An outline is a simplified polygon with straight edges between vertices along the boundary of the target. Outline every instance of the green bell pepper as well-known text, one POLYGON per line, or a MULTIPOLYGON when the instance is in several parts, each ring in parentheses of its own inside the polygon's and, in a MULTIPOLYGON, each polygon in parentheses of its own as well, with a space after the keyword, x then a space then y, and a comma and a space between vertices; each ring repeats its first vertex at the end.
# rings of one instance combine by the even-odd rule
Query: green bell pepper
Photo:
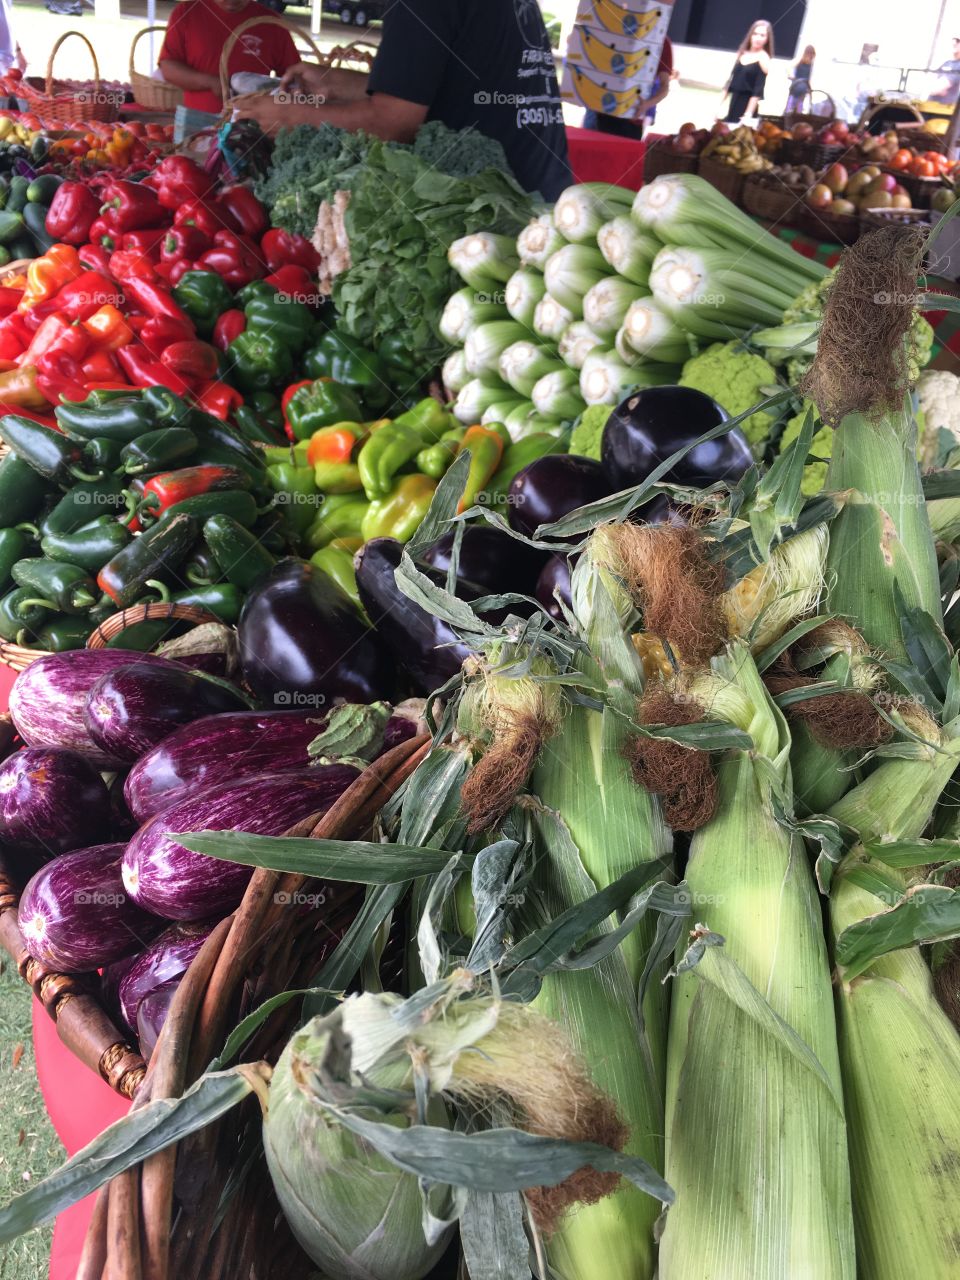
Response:
POLYGON ((282 507, 286 524, 299 540, 304 535, 313 522, 320 501, 312 467, 308 466, 299 467, 286 462, 268 467, 267 472, 268 480, 276 495, 274 501, 277 508, 282 507))
POLYGON ((371 502, 362 523, 361 534, 365 542, 377 537, 392 537, 401 542, 409 541, 423 520, 432 500, 437 484, 434 480, 421 474, 402 476, 394 489, 385 497, 371 502))
POLYGON ((309 440, 294 444, 279 446, 271 446, 262 450, 263 459, 269 467, 283 465, 289 465, 299 467, 309 467, 308 456, 309 440))
POLYGON ((544 456, 566 452, 565 440, 546 433, 535 433, 509 445, 504 454, 501 463, 484 490, 478 495, 478 501, 485 505, 496 507, 505 506, 511 482, 518 473, 531 463, 544 456))
POLYGON ((326 495, 319 511, 306 532, 305 539, 307 547, 311 552, 317 551, 334 540, 360 537, 364 518, 370 506, 368 501, 353 494, 326 495))
POLYGON ((295 439, 299 441, 308 439, 321 428, 342 422, 359 422, 363 415, 360 404, 354 391, 336 381, 320 378, 295 392, 287 404, 286 415, 295 439))
POLYGON ((377 353, 395 383, 402 389, 412 387, 422 374, 422 367, 408 349, 405 336, 396 330, 385 336, 378 346, 377 353))
POLYGON ((315 327, 312 315, 308 307, 302 303, 279 295, 270 298, 262 296, 249 299, 244 308, 247 332, 268 332, 279 339, 281 343, 295 353, 299 353, 313 339, 315 327))
POLYGON ((248 303, 255 299, 273 299, 277 297, 279 292, 274 286, 269 284, 264 279, 258 279, 240 288, 234 296, 233 304, 235 308, 245 309, 248 303))
POLYGON ((256 391, 247 396, 245 404, 255 412, 260 419, 279 431, 283 430, 283 418, 280 401, 277 395, 269 391, 256 391))
POLYGON ((337 539, 311 556, 310 563, 327 573, 358 606, 362 608, 358 591, 354 566, 354 555, 359 546, 358 539, 337 539))
POLYGON ((432 478, 438 480, 446 473, 457 454, 466 429, 462 426, 446 432, 437 442, 422 449, 416 456, 416 465, 419 471, 432 478))
POLYGON ((230 366, 229 374, 241 390, 245 392, 269 389, 289 381, 293 368, 293 356, 278 338, 264 331, 247 331, 240 335, 228 346, 226 355, 230 366))
POLYGON ((193 321, 200 336, 206 338, 211 336, 217 320, 222 313, 235 307, 233 295, 220 275, 215 272, 191 269, 184 274, 173 290, 173 295, 178 305, 193 321))
POLYGON ((393 395, 387 367, 378 355, 350 336, 338 330, 330 330, 322 336, 317 344, 306 351, 302 362, 306 376, 314 379, 328 377, 353 389, 371 411, 378 413, 391 402, 393 395))

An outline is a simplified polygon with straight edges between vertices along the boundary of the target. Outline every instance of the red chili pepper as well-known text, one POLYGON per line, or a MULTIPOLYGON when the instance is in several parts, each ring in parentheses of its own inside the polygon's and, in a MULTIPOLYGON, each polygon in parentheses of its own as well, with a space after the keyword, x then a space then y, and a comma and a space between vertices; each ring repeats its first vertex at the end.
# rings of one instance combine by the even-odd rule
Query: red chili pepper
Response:
POLYGON ((232 341, 246 330, 246 316, 242 310, 232 309, 222 313, 215 323, 212 338, 214 346, 220 350, 225 352, 232 341))
POLYGON ((216 378, 219 367, 219 357, 216 349, 208 343, 195 339, 173 342, 165 348, 160 357, 161 363, 169 370, 189 381, 209 381, 216 378))
POLYGON ((125 284, 136 278, 148 281, 153 281, 157 280, 157 274, 149 259, 137 251, 116 250, 111 255, 109 261, 109 269, 112 276, 125 284))
POLYGON ((124 306, 124 296, 120 286, 106 275, 97 271, 84 271, 80 276, 64 285, 54 297, 39 305, 34 309, 42 316, 58 311, 71 320, 85 320, 105 305, 124 306))
POLYGON ((129 300, 141 311, 151 317, 163 315, 176 320, 188 327, 193 327, 189 318, 176 302, 169 290, 160 283, 155 283, 139 279, 132 279, 124 283, 129 300))
POLYGON ((121 235, 110 228, 104 217, 97 217, 89 229, 89 239, 94 245, 98 245, 110 252, 117 249, 121 235))
POLYGON ((214 491, 237 488, 239 475, 235 468, 214 464, 208 464, 162 473, 153 477, 144 485, 143 495, 148 504, 151 515, 160 515, 166 510, 187 498, 214 491))
POLYGON ((260 242, 261 251, 271 272, 285 265, 298 265, 315 274, 319 266, 320 257, 313 245, 306 237, 274 228, 265 232, 260 242))
POLYGON ((60 340, 63 334, 71 328, 71 323, 66 317, 59 313, 55 313, 45 318, 32 336, 29 345, 19 358, 19 364, 24 365, 35 365, 38 359, 47 351, 51 350, 60 340))
POLYGON ((307 301, 309 306, 310 300, 318 298, 318 287, 316 279, 303 267, 293 264, 286 264, 266 277, 266 283, 273 285, 279 292, 299 301, 307 301))
POLYGON ((132 384, 141 386, 162 385, 181 395, 187 395, 191 389, 184 380, 152 357, 146 347, 138 343, 131 343, 119 349, 116 354, 121 368, 132 384))
POLYGON ((303 387, 312 385, 313 379, 304 379, 288 386, 284 391, 281 398, 281 408, 285 433, 291 442, 296 442, 296 437, 287 415, 287 408, 294 395, 303 387))
POLYGON ((21 417, 25 417, 32 421, 40 423, 55 430, 60 430, 55 418, 46 414, 17 405, 12 405, 0 401, 0 417, 9 414, 14 414, 21 417))
POLYGON ((58 241, 76 246, 84 244, 90 237, 91 227, 99 215, 99 202, 90 188, 81 182, 66 181, 61 184, 55 193, 46 215, 45 226, 47 233, 58 241))
POLYGON ((213 180, 207 172, 187 157, 181 156, 170 156, 163 159, 157 167, 143 179, 144 184, 156 190, 160 204, 167 209, 177 210, 186 202, 206 195, 212 190, 213 180))
POLYGON ((88 269, 105 273, 109 272, 109 252, 101 245, 89 243, 79 247, 78 254, 81 264, 88 269))
POLYGON ((154 357, 159 358, 167 347, 174 343, 190 341, 196 337, 192 323, 184 324, 180 321, 168 316, 155 316, 146 320, 139 333, 140 341, 154 357))
POLYGON ((127 232, 122 235, 121 248, 126 251, 137 251, 155 263, 159 257, 160 247, 167 232, 166 228, 146 228, 127 232))
POLYGON ((119 366, 113 356, 107 350, 97 350, 87 355, 81 366, 84 382, 88 386, 92 383, 113 383, 125 385, 119 366))
POLYGON ((174 215, 174 226, 193 226, 199 228, 212 239, 218 230, 235 229, 233 223, 226 223, 222 214, 212 202, 209 203, 201 199, 189 199, 178 207, 174 215))
POLYGON ((193 261, 213 245, 212 237, 199 227, 187 225, 167 229, 164 233, 160 248, 161 261, 172 262, 187 259, 193 261))
POLYGON ((111 228, 121 232, 127 232, 142 228, 161 226, 168 221, 168 213, 160 203, 155 192, 140 182, 115 180, 104 191, 104 202, 100 212, 111 228))
POLYGON ((249 188, 241 185, 236 185, 222 190, 215 201, 218 211, 225 211, 233 218, 243 235, 254 237, 260 235, 268 225, 266 211, 261 203, 249 188))
POLYGON ((225 422, 245 403, 240 392, 226 383, 218 380, 214 380, 201 385, 195 394, 199 407, 205 412, 225 422))
POLYGON ((22 290, 0 286, 0 310, 5 314, 9 314, 16 310, 22 295, 22 290))

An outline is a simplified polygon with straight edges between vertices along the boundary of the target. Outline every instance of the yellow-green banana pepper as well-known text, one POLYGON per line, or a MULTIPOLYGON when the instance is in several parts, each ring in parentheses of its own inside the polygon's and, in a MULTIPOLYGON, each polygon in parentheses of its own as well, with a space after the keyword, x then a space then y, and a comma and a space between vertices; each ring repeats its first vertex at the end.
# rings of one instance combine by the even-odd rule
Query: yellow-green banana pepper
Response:
POLYGON ((361 532, 364 542, 379 537, 391 537, 403 542, 409 541, 421 523, 429 507, 438 483, 423 474, 412 474, 400 478, 392 492, 384 498, 372 501, 362 523, 361 532))

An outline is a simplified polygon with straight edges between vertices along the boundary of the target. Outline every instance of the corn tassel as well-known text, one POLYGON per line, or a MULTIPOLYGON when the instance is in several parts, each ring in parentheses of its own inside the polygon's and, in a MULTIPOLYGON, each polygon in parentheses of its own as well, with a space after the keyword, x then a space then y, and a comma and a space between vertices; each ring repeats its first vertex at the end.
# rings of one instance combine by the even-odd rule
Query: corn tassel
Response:
MULTIPOLYGON (((784 721, 770 701, 745 646, 735 645, 713 664, 715 672, 747 693, 755 711, 750 727, 755 751, 735 753, 720 764, 720 806, 713 820, 693 835, 686 874, 698 919, 725 938, 721 961, 735 964, 765 1002, 817 1059, 822 1075, 725 995, 708 970, 693 969, 679 976, 674 989, 668 1050, 666 1174, 678 1198, 668 1212, 660 1252, 660 1280, 748 1277, 752 1280, 782 1280, 786 1277, 854 1280, 855 1258, 836 1033, 820 911, 806 855, 799 839, 776 822, 767 791, 770 767, 789 788, 789 739, 784 721)), ((700 965, 715 964, 710 948, 700 965)))

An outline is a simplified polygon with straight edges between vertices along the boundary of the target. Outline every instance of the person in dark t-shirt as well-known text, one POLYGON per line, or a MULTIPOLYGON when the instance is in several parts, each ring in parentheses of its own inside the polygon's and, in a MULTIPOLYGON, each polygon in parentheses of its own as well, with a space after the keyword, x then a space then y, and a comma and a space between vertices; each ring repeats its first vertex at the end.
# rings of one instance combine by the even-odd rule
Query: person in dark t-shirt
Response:
POLYGON ((326 122, 350 129, 359 129, 388 140, 409 142, 426 120, 439 120, 454 130, 471 126, 501 142, 514 175, 524 188, 553 201, 572 180, 554 60, 538 0, 393 0, 384 17, 382 40, 369 77, 366 96, 348 101, 301 101, 322 92, 323 72, 312 64, 300 64, 287 72, 282 85, 292 91, 290 97, 245 99, 243 115, 255 119, 268 133, 293 124, 326 122))

